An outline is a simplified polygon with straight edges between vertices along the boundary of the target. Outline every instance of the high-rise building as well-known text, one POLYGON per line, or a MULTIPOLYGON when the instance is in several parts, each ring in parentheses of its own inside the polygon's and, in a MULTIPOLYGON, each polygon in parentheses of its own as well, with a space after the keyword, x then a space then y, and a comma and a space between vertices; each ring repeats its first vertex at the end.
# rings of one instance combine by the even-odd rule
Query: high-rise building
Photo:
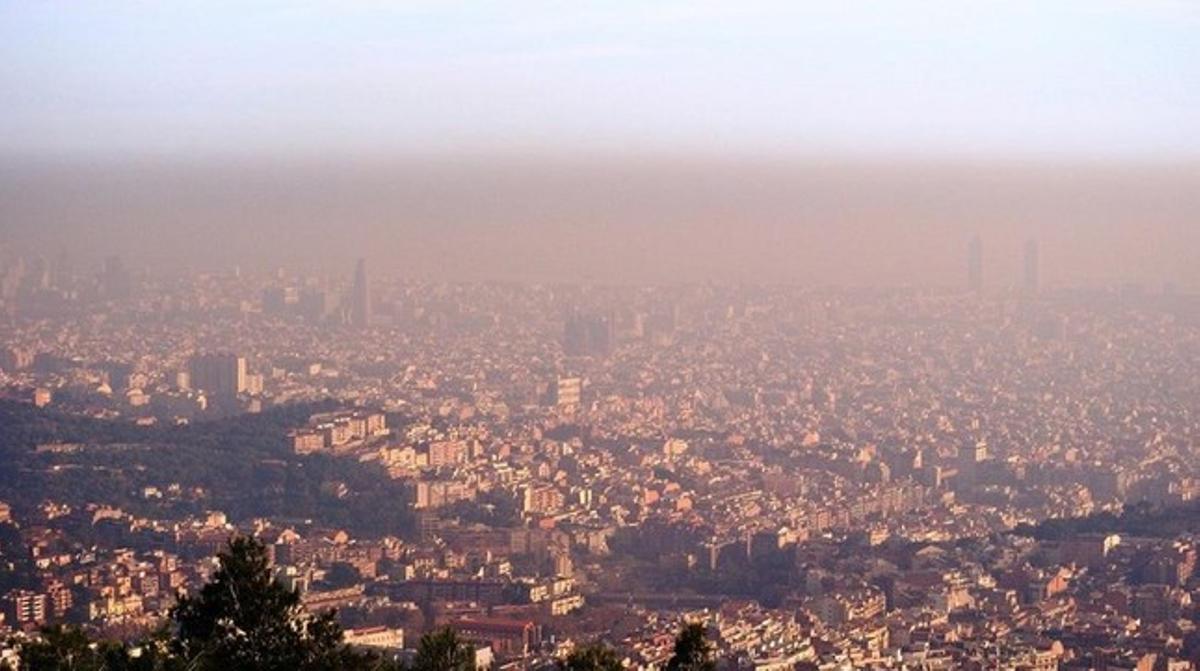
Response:
POLYGON ((357 260, 350 304, 350 318, 353 325, 360 328, 370 327, 371 317, 371 311, 368 282, 365 260, 361 258, 357 260))
POLYGON ((662 346, 668 345, 672 342, 678 321, 678 306, 674 304, 667 304, 658 306, 649 312, 643 324, 643 337, 649 342, 662 346))
POLYGON ((319 287, 307 287, 301 293, 299 299, 299 311, 304 318, 313 322, 319 322, 325 319, 330 311, 330 301, 326 289, 319 287))
POLYGON ((580 356, 587 353, 588 345, 588 331, 586 323, 581 316, 574 314, 568 317, 564 325, 563 346, 564 352, 568 355, 580 356))
POLYGON ((130 379, 134 372, 134 367, 131 363, 119 361, 106 361, 99 366, 100 370, 105 374, 107 382, 111 390, 115 392, 122 392, 129 389, 130 379))
POLYGON ((283 287, 273 286, 264 289, 262 293, 262 313, 269 315, 280 315, 284 313, 286 308, 286 292, 283 287))
POLYGON ((590 320, 589 329, 590 348, 595 355, 609 355, 615 347, 615 318, 611 315, 599 315, 590 320))
POLYGON ((582 395, 582 379, 579 377, 558 377, 555 383, 551 389, 552 394, 552 403, 557 406, 563 407, 580 406, 582 395))
POLYGON ((1039 253, 1038 243, 1035 239, 1030 239, 1025 243, 1024 250, 1024 263, 1023 284, 1025 292, 1032 295, 1038 293, 1040 280, 1039 253))
POLYGON ((32 349, 17 347, 8 347, 0 350, 0 369, 8 372, 12 372, 28 368, 33 365, 35 353, 32 349))
POLYGON ((50 265, 45 257, 40 256, 35 258, 31 265, 31 272, 28 281, 28 285, 31 289, 38 290, 46 290, 50 288, 52 284, 50 265))
POLYGON ((14 625, 41 625, 45 623, 49 610, 49 604, 46 594, 17 589, 10 592, 7 596, 4 603, 4 612, 14 625))
POLYGON ((983 464, 988 458, 987 444, 982 441, 965 443, 959 448, 957 456, 957 481, 962 488, 967 489, 975 486, 979 482, 983 464))
POLYGON ((101 281, 102 288, 106 296, 119 299, 128 297, 132 289, 132 278, 125 266, 121 257, 116 255, 105 258, 101 281))
POLYGON ((613 315, 583 314, 579 312, 574 312, 567 317, 564 327, 563 344, 564 352, 569 356, 606 356, 611 353, 616 343, 613 315))
POLYGON ((245 392, 247 381, 247 367, 246 358, 232 354, 205 354, 191 357, 189 361, 189 374, 191 387, 218 397, 233 397, 245 392))
POLYGON ((979 235, 974 235, 968 246, 968 287, 970 291, 978 293, 982 291, 983 285, 983 256, 982 241, 979 235))

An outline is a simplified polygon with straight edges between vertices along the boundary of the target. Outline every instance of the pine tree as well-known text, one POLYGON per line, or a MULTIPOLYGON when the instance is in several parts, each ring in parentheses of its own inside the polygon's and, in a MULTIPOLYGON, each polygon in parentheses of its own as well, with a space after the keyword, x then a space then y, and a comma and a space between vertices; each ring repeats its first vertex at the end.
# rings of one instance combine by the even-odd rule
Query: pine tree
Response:
MULTIPOLYGON (((92 641, 84 631, 76 627, 53 626, 41 629, 39 639, 19 644, 20 660, 19 671, 170 671, 178 667, 163 649, 152 642, 138 646, 131 646, 113 641, 92 641)), ((6 671, 6 667, 0 664, 0 671, 6 671)))
POLYGON ((220 568, 195 597, 182 597, 171 613, 173 627, 164 627, 152 637, 134 646, 111 641, 92 641, 80 628, 46 628, 39 639, 19 645, 22 671, 399 671, 399 665, 377 656, 355 652, 343 643, 343 633, 332 612, 314 616, 304 611, 298 594, 273 580, 264 546, 252 538, 234 538, 218 556, 220 568))
POLYGON ((667 671, 713 671, 716 667, 713 648, 707 639, 704 625, 700 623, 690 623, 684 625, 676 639, 673 654, 667 665, 667 671))
POLYGON ((21 646, 20 653, 20 669, 55 671, 77 670, 82 671, 98 671, 103 668, 106 654, 90 641, 85 633, 76 628, 51 627, 42 630, 40 640, 21 646))
POLYGON ((191 668, 225 671, 315 671, 327 669, 372 668, 378 665, 350 650, 342 641, 343 635, 332 611, 316 616, 304 612, 298 593, 275 581, 270 570, 265 547, 253 538, 240 537, 231 540, 226 550, 219 554, 220 568, 195 597, 182 597, 172 612, 177 631, 174 647, 176 654, 191 668))
POLYGON ((621 671, 623 667, 615 651, 602 643, 598 642, 575 648, 565 659, 558 661, 558 671, 621 671))
POLYGON ((471 647, 461 640, 453 629, 448 626, 422 635, 413 663, 412 671, 475 671, 474 652, 471 647))

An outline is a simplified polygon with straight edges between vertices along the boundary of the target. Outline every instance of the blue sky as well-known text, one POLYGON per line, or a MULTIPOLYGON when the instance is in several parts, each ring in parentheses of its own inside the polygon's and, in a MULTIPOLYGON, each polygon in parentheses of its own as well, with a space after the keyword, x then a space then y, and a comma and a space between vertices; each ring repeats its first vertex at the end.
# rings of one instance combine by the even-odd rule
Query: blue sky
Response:
POLYGON ((1200 154, 1200 3, 1193 0, 924 0, 739 2, 381 2, 48 2, 28 0, 0 3, 0 151, 37 154, 212 153, 285 154, 289 153, 388 154, 515 151, 636 153, 662 151, 871 155, 1192 158, 1200 154))

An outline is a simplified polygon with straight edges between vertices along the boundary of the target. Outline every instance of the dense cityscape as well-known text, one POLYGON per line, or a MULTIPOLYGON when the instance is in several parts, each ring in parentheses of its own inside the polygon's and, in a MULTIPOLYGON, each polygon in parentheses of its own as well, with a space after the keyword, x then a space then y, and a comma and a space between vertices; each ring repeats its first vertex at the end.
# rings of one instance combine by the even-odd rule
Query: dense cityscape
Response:
POLYGON ((701 623, 722 669, 1191 669, 1200 658, 1200 577, 1197 573, 1200 301, 1169 288, 1042 289, 1037 242, 1023 249, 1023 275, 1009 286, 984 274, 980 238, 966 246, 963 288, 938 290, 807 289, 787 286, 637 286, 414 283, 386 277, 365 260, 334 278, 244 271, 159 277, 109 257, 97 272, 78 272, 66 261, 4 253, 0 354, 0 550, 5 660, 18 664, 21 648, 47 626, 68 625, 105 639, 133 640, 163 625, 180 597, 205 585, 231 538, 250 537, 265 545, 272 575, 314 615, 334 608, 348 644, 406 660, 422 635, 448 626, 470 645, 479 668, 543 668, 594 640, 609 645, 627 668, 665 668, 681 625, 701 623))
POLYGON ((1200 0, 402 0, 398 2, 303 0, 2 0, 0 20, 0 671, 1200 671, 1200 0))

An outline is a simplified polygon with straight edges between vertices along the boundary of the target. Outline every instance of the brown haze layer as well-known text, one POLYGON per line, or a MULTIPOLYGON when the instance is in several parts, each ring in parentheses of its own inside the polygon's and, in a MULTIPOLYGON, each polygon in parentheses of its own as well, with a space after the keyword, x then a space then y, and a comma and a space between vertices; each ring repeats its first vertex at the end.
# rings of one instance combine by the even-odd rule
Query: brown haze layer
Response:
POLYGON ((234 265, 286 265, 345 274, 354 257, 367 256, 375 272, 429 279, 631 282, 732 281, 864 285, 958 285, 964 280, 966 241, 977 232, 984 240, 986 283, 995 288, 1019 283, 1022 242, 1039 239, 1045 284, 1065 287, 1117 281, 1200 289, 1200 170, 1194 165, 1155 166, 810 162, 658 159, 621 160, 443 159, 406 162, 73 162, 7 160, 0 167, 0 242, 48 255, 63 250, 82 263, 119 252, 133 268, 228 268, 234 265))

